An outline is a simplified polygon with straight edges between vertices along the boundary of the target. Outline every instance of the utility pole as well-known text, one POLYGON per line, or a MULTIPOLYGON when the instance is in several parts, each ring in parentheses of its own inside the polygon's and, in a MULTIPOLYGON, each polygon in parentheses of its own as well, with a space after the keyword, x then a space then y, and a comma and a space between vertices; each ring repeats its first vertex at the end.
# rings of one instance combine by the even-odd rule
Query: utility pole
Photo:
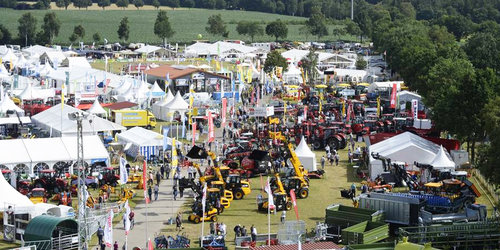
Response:
POLYGON ((78 176, 77 180, 78 198, 78 241, 79 249, 85 249, 86 244, 88 237, 88 229, 86 217, 85 190, 85 184, 80 183, 86 179, 86 170, 84 165, 83 142, 83 130, 82 123, 84 119, 87 119, 88 115, 82 112, 76 112, 68 114, 69 119, 77 122, 77 160, 76 164, 78 176))
POLYGON ((354 7, 353 1, 355 0, 351 0, 351 20, 355 19, 354 18, 354 14, 353 5, 354 7))

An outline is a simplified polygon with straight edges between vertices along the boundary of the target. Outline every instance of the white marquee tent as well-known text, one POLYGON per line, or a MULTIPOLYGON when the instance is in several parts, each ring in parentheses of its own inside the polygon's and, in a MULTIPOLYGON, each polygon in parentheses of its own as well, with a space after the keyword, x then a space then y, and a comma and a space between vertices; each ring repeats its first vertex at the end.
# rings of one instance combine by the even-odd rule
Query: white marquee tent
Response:
POLYGON ((283 75, 284 81, 291 84, 294 83, 301 83, 302 81, 302 73, 293 63, 289 65, 287 70, 283 75))
POLYGON ((167 104, 166 103, 166 107, 168 119, 166 120, 172 121, 175 114, 175 112, 180 112, 179 113, 183 119, 185 115, 184 113, 188 111, 189 107, 189 105, 182 97, 179 91, 177 93, 173 100, 167 104))
MULTIPOLYGON (((76 137, 60 137, 58 138, 20 139, 6 140, 0 140, 0 165, 17 172, 32 173, 39 167, 52 169, 56 163, 61 162, 65 163, 77 161, 77 141, 76 137)), ((83 140, 84 150, 84 160, 89 164, 100 161, 107 161, 109 157, 108 153, 101 140, 98 136, 84 136, 83 140)), ((67 170, 72 173, 71 169, 67 170)))
POLYGON ((168 119, 166 105, 170 103, 174 98, 172 91, 169 90, 166 96, 161 100, 157 102, 152 105, 152 112, 155 116, 158 119, 162 120, 166 120, 168 119))
MULTIPOLYGON (((69 113, 80 112, 83 111, 65 104, 63 109, 61 109, 61 103, 51 108, 33 116, 32 117, 32 121, 39 126, 48 131, 52 131, 52 137, 61 136, 72 136, 76 135, 77 127, 76 121, 70 120, 68 116, 69 113)), ((83 135, 93 135, 99 132, 118 131, 123 131, 127 129, 120 125, 99 117, 93 116, 95 117, 90 116, 83 121, 83 135)), ((86 111, 82 113, 88 114, 86 111)))
POLYGON ((5 116, 7 112, 7 111, 12 110, 17 112, 20 116, 24 116, 24 110, 17 106, 10 98, 7 94, 5 94, 0 102, 0 115, 5 116))
POLYGON ((98 115, 107 114, 106 110, 102 107, 97 99, 96 99, 93 104, 87 111, 89 113, 98 115))
POLYGON ((151 98, 161 98, 165 96, 165 92, 160 88, 156 81, 155 81, 152 88, 150 90, 148 94, 151 98))
POLYGON ((434 169, 446 169, 455 170, 455 162, 451 160, 448 154, 444 149, 442 145, 441 146, 436 156, 432 161, 430 164, 431 165, 432 165, 434 169))
MULTIPOLYGON (((150 160, 151 155, 161 155, 161 151, 163 147, 163 135, 150 130, 139 127, 134 127, 117 135, 118 142, 125 144, 131 143, 131 146, 125 151, 128 156, 135 157, 140 153, 143 156, 150 160)), ((171 145, 172 141, 172 138, 167 138, 167 145, 171 145)))
POLYGON ((373 180, 379 175, 384 172, 382 161, 374 159, 371 155, 371 153, 378 153, 382 156, 390 158, 393 162, 397 161, 401 162, 405 162, 412 166, 415 161, 420 163, 429 164, 434 160, 440 149, 440 146, 419 136, 409 132, 405 132, 385 140, 372 145, 369 147, 370 157, 369 173, 372 180, 373 180))
POLYGON ((308 171, 316 171, 317 169, 317 165, 316 158, 315 154, 311 151, 306 142, 303 136, 302 136, 301 140, 298 146, 296 147, 295 152, 300 161, 304 168, 308 171))

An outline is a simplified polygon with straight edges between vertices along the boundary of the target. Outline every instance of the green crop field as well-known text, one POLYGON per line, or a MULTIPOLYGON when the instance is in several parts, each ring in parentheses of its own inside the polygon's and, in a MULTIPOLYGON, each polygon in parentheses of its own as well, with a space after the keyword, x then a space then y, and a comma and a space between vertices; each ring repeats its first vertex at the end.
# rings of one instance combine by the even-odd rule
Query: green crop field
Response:
MULTIPOLYGON (((151 44, 160 44, 161 40, 153 34, 153 28, 157 12, 148 7, 142 11, 131 7, 126 10, 118 10, 114 7, 108 10, 99 10, 94 6, 87 10, 77 10, 73 9, 63 10, 56 8, 52 10, 30 10, 37 20, 37 27, 39 31, 43 21, 43 17, 47 12, 55 11, 61 22, 61 28, 59 34, 55 39, 55 43, 62 44, 69 44, 69 38, 75 26, 81 24, 85 29, 84 43, 92 43, 92 35, 98 31, 102 39, 106 38, 110 42, 119 42, 117 31, 120 20, 125 16, 129 18, 130 32, 130 39, 126 42, 141 42, 151 44)), ((300 30, 305 18, 255 12, 224 10, 186 9, 166 9, 171 23, 176 33, 168 42, 173 43, 190 43, 198 38, 198 34, 202 34, 203 39, 214 41, 224 38, 210 35, 205 31, 208 16, 215 14, 221 14, 224 21, 227 25, 229 32, 229 39, 250 41, 249 37, 239 35, 236 31, 237 22, 244 20, 260 21, 264 25, 279 18, 291 22, 288 26, 289 32, 286 40, 295 41, 317 40, 318 39, 300 30)), ((17 37, 18 19, 25 11, 0 8, 0 22, 11 31, 13 37, 17 37)), ((264 36, 255 37, 255 41, 273 41, 274 37, 264 36)), ((322 37, 322 40, 338 40, 339 36, 322 37)), ((327 29, 332 32, 333 24, 327 29)), ((348 39, 351 37, 339 37, 343 39, 348 39)))

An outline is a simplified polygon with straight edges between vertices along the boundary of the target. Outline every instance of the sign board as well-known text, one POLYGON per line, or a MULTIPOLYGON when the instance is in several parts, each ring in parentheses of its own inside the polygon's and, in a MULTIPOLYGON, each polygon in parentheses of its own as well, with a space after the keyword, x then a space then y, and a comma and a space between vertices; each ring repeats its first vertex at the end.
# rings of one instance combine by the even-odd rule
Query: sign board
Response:
POLYGON ((344 89, 339 92, 342 96, 355 96, 355 90, 353 89, 344 89))
POLYGON ((257 107, 251 108, 249 109, 249 113, 250 117, 266 117, 273 116, 274 114, 274 107, 272 106, 268 107, 257 107))

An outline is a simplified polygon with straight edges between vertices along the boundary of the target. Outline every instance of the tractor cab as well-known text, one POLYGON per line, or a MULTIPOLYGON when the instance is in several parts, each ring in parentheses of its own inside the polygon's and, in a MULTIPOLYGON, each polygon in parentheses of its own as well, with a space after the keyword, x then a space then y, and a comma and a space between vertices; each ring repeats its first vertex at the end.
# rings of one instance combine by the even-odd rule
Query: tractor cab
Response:
POLYGON ((121 178, 115 173, 115 169, 112 167, 105 167, 107 168, 102 168, 103 183, 106 184, 110 185, 114 187, 117 185, 118 181, 121 178))
POLYGON ((208 188, 207 191, 207 199, 212 206, 215 207, 216 207, 216 203, 218 199, 220 201, 221 209, 222 210, 225 208, 229 208, 230 204, 228 200, 225 198, 221 197, 221 190, 218 188, 208 188))
POLYGON ((290 177, 289 178, 285 178, 282 182, 287 194, 289 194, 292 189, 296 192, 298 197, 301 198, 307 198, 309 191, 307 186, 305 186, 303 181, 298 177, 290 177))
POLYGON ((46 203, 47 201, 47 193, 45 189, 43 188, 35 188, 31 190, 31 191, 28 195, 29 199, 35 204, 40 203, 46 203))
POLYGON ((40 171, 39 178, 54 178, 56 177, 56 173, 55 170, 45 169, 47 170, 44 170, 40 171))
POLYGON ((233 195, 236 200, 242 199, 245 195, 247 195, 251 193, 250 185, 248 181, 243 181, 241 176, 236 174, 230 174, 226 179, 226 189, 231 190, 232 190, 233 195))
POLYGON ((290 210, 292 207, 292 203, 286 194, 278 192, 273 194, 274 206, 275 207, 269 207, 268 198, 265 198, 260 195, 257 198, 257 200, 258 210, 264 212, 268 210, 273 211, 277 211, 290 210))
POLYGON ((232 201, 233 199, 233 193, 230 191, 225 189, 225 183, 221 181, 216 180, 218 181, 213 180, 215 181, 211 181, 210 185, 213 189, 214 188, 218 189, 220 196, 227 199, 228 201, 232 201))

